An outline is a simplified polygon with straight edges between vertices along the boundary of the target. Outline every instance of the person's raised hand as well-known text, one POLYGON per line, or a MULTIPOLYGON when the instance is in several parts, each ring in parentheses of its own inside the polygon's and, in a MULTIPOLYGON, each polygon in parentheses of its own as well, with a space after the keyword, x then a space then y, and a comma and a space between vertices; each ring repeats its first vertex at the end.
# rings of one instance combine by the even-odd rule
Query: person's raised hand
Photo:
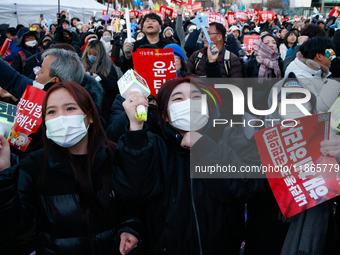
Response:
POLYGON ((298 44, 301 45, 306 41, 310 38, 309 37, 305 35, 301 36, 299 36, 298 39, 298 44))
POLYGON ((184 9, 182 4, 180 4, 179 7, 178 14, 181 15, 183 14, 183 9, 184 9))
POLYGON ((131 42, 129 42, 125 41, 123 47, 123 52, 126 59, 130 59, 132 57, 133 47, 134 49, 134 44, 131 42))
POLYGON ((137 108, 138 105, 144 105, 147 109, 148 105, 148 101, 147 97, 143 95, 136 91, 131 91, 127 94, 126 99, 123 103, 123 106, 126 113, 129 119, 130 123, 130 130, 141 130, 143 127, 143 121, 139 121, 137 120, 135 115, 137 108))
POLYGON ((335 135, 331 137, 330 138, 329 140, 325 140, 320 143, 320 152, 325 156, 331 156, 335 157, 336 160, 340 161, 340 136, 336 135, 335 135))
POLYGON ((210 46, 207 48, 208 58, 209 63, 212 63, 216 61, 219 55, 219 53, 218 55, 219 51, 216 45, 214 44, 211 48, 210 46), (213 51, 216 54, 212 54, 213 51))
POLYGON ((130 252, 135 248, 137 247, 138 239, 133 235, 129 233, 125 232, 123 232, 120 236, 121 242, 120 240, 120 245, 119 249, 121 254, 124 255, 128 254, 130 252))

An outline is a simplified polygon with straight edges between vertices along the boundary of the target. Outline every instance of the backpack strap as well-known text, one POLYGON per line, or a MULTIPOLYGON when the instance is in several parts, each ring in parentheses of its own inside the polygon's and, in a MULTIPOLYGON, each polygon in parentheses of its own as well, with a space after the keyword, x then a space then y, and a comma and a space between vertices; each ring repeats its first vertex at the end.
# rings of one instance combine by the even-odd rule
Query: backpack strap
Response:
POLYGON ((40 46, 38 46, 38 48, 39 52, 41 52, 45 50, 40 46))
POLYGON ((203 56, 204 55, 200 52, 199 52, 196 57, 194 63, 194 74, 196 70, 203 56))
POLYGON ((226 48, 224 56, 224 64, 226 72, 226 75, 229 76, 230 66, 231 66, 230 61, 230 55, 231 57, 230 50, 229 52, 226 48))
POLYGON ((23 51, 20 51, 18 52, 21 58, 22 68, 22 75, 24 72, 24 68, 26 64, 26 56, 23 51))

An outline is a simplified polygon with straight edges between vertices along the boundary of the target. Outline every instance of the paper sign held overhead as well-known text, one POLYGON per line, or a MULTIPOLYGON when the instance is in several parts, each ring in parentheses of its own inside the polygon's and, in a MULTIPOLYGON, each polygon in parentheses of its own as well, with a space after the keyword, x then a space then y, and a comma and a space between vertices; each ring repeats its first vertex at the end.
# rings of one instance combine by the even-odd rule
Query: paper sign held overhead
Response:
POLYGON ((160 88, 165 82, 169 80, 177 77, 175 64, 173 51, 170 47, 169 49, 137 49, 137 52, 133 52, 132 55, 134 66, 137 73, 143 75, 143 77, 146 81, 149 86, 152 95, 156 96, 160 88))
POLYGON ((232 25, 237 23, 237 20, 235 18, 235 13, 233 12, 228 12, 227 17, 228 17, 228 21, 229 25, 232 25))
POLYGON ((254 47, 260 38, 260 35, 244 35, 244 43, 246 46, 246 50, 250 52, 252 52, 254 49, 254 47))
POLYGON ((220 23, 226 28, 228 28, 228 23, 226 19, 221 15, 219 13, 213 12, 209 12, 204 13, 204 16, 208 16, 208 18, 207 22, 210 23, 215 22, 220 23))

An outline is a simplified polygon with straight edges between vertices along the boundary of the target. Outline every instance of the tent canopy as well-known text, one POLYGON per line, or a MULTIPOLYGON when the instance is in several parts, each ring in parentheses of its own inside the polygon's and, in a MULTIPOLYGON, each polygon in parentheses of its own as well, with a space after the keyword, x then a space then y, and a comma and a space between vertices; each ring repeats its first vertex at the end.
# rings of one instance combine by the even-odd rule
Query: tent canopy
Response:
MULTIPOLYGON (((18 23, 28 27, 31 23, 38 23, 39 21, 40 14, 43 14, 46 20, 56 19, 56 15, 58 11, 58 0, 48 0, 44 1, 34 0, 5 0, 0 2, 0 24, 5 23, 15 27, 18 23)), ((76 17, 82 21, 87 24, 88 20, 94 15, 97 19, 102 18, 102 11, 107 9, 107 6, 99 3, 94 0, 60 0, 60 11, 66 11, 69 13, 71 18, 76 17)), ((113 11, 110 7, 109 13, 113 11)))

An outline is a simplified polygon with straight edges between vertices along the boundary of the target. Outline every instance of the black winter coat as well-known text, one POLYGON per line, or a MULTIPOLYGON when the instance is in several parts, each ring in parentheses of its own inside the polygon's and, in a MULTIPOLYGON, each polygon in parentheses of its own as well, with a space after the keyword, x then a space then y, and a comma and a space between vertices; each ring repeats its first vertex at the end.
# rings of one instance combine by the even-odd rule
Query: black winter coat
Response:
POLYGON ((118 75, 113 65, 112 64, 110 72, 108 76, 104 76, 103 74, 99 73, 96 74, 99 75, 101 79, 100 83, 102 86, 104 91, 103 93, 102 108, 100 112, 100 116, 102 116, 106 122, 107 123, 109 123, 110 114, 111 110, 112 104, 117 94, 119 94, 119 89, 117 83, 118 79, 118 75))
MULTIPOLYGON (((112 105, 110 117, 108 125, 106 129, 106 133, 108 138, 113 142, 117 143, 119 138, 125 133, 125 128, 129 121, 125 111, 122 104, 125 100, 119 93, 115 99, 112 105)), ((149 103, 148 110, 148 117, 146 122, 148 126, 150 131, 156 134, 160 135, 162 134, 161 129, 159 125, 159 114, 156 106, 149 103)))
POLYGON ((23 46, 23 49, 21 50, 25 55, 27 61, 23 69, 23 63, 21 57, 19 53, 14 54, 12 67, 21 74, 25 75, 26 77, 30 76, 32 72, 34 67, 38 66, 41 60, 42 51, 41 53, 36 45, 34 48, 23 46), (32 58, 30 58, 31 56, 36 54, 36 56, 32 58))
POLYGON ((117 171, 118 187, 117 191, 125 201, 148 204, 147 221, 147 254, 183 254, 188 255, 209 254, 239 254, 240 245, 243 239, 244 221, 244 203, 258 190, 262 188, 262 180, 244 178, 236 179, 229 179, 233 176, 227 173, 221 179, 196 179, 190 178, 190 158, 196 160, 199 164, 216 165, 216 164, 241 166, 249 164, 256 165, 261 164, 257 151, 244 136, 242 132, 235 128, 226 128, 221 141, 217 143, 206 135, 199 139, 190 151, 180 147, 180 136, 168 125, 169 137, 165 140, 145 129, 138 131, 127 131, 120 139, 118 143, 119 153, 118 157, 129 157, 130 161, 122 162, 119 169, 124 169, 124 172, 117 171), (222 156, 216 158, 212 155, 222 156))
MULTIPOLYGON (((79 217, 80 207, 74 179, 74 174, 68 162, 58 151, 51 148, 49 152, 48 170, 45 179, 45 192, 47 196, 41 194, 37 185, 42 168, 44 154, 42 150, 30 154, 20 162, 20 166, 15 165, 0 172, 0 189, 1 193, 0 206, 0 219, 1 223, 0 238, 0 254, 16 254, 13 250, 16 231, 29 224, 36 218, 37 226, 37 254, 61 254, 65 255, 84 254, 110 255, 115 254, 120 254, 118 247, 119 243, 119 237, 122 232, 129 232, 139 238, 139 231, 140 222, 135 218, 127 217, 126 210, 121 200, 115 196, 115 192, 113 187, 110 195, 109 208, 100 216, 96 217, 92 220, 84 222, 79 217)), ((101 148, 95 158, 93 173, 93 187, 101 202, 103 195, 103 170, 106 165, 107 157, 105 148, 101 148)), ((74 156, 76 162, 86 162, 86 155, 74 156)))

